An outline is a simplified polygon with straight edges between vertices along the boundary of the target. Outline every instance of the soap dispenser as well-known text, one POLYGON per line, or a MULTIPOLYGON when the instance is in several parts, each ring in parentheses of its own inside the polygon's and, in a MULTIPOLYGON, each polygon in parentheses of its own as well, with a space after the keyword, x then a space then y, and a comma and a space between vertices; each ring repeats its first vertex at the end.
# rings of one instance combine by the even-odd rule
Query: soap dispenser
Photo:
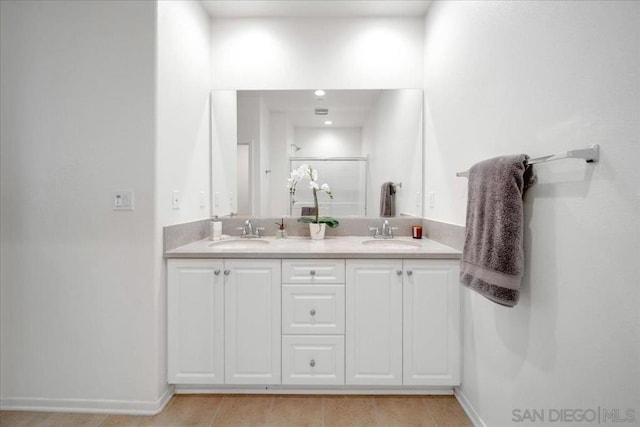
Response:
POLYGON ((274 223, 279 226, 279 228, 276 232, 275 238, 278 239, 286 239, 287 237, 287 231, 286 233, 283 217, 281 220, 281 223, 274 223))

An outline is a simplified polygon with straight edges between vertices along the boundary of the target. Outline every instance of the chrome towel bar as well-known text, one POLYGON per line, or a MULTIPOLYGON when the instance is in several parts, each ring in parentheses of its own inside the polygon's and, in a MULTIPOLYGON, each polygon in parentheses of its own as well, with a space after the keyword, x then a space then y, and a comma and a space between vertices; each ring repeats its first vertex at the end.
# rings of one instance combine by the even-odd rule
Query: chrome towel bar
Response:
MULTIPOLYGON (((566 152, 547 155, 527 160, 528 165, 570 158, 582 159, 589 163, 594 163, 599 161, 599 144, 594 144, 582 149, 570 150, 566 152)), ((456 177, 469 177, 469 170, 462 172, 457 172, 456 177)))

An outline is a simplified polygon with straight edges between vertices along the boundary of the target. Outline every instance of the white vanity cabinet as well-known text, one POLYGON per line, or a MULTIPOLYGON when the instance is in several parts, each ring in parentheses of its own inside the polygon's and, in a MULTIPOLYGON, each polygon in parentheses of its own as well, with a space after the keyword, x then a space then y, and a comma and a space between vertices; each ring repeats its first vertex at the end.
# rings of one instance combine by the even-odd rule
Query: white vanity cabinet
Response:
POLYGON ((168 264, 168 382, 174 384, 280 384, 281 303, 280 286, 281 279, 280 260, 228 259, 169 259, 168 264))
POLYGON ((460 346, 459 327, 459 286, 457 282, 458 262, 453 260, 392 260, 365 259, 346 261, 346 383, 356 385, 450 386, 459 384, 459 350, 460 346))
POLYGON ((247 258, 243 259, 195 259, 173 258, 168 260, 168 382, 192 389, 198 385, 220 386, 217 390, 244 388, 258 391, 272 388, 293 392, 331 386, 337 389, 363 390, 372 389, 402 391, 404 387, 431 389, 446 389, 460 384, 460 286, 458 282, 458 259, 278 259, 247 258))

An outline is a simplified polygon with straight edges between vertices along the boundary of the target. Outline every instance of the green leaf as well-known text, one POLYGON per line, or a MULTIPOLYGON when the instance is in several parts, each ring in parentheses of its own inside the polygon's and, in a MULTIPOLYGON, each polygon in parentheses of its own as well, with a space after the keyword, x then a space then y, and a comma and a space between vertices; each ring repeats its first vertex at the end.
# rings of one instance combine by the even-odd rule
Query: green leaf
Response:
MULTIPOLYGON (((323 223, 327 224, 327 226, 331 228, 335 228, 339 226, 339 221, 332 217, 328 217, 326 216, 324 217, 319 217, 317 224, 318 223, 323 223)), ((314 217, 300 217, 297 222, 310 223, 316 223, 316 221, 314 217)))

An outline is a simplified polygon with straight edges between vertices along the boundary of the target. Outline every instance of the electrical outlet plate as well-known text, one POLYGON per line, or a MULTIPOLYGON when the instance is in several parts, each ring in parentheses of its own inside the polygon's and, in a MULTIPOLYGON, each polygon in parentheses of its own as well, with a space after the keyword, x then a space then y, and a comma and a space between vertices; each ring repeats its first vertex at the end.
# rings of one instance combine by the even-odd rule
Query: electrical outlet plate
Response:
POLYGON ((175 191, 172 191, 172 208, 175 209, 180 209, 181 199, 181 192, 177 190, 173 190, 175 191))
POLYGON ((428 207, 433 208, 435 207, 435 193, 433 192, 428 192, 427 195, 427 203, 428 207))
POLYGON ((115 211, 134 211, 134 190, 120 190, 118 191, 114 191, 112 195, 112 209, 115 211))
POLYGON ((200 191, 199 194, 199 206, 202 208, 204 208, 206 204, 205 192, 204 191, 200 191))

